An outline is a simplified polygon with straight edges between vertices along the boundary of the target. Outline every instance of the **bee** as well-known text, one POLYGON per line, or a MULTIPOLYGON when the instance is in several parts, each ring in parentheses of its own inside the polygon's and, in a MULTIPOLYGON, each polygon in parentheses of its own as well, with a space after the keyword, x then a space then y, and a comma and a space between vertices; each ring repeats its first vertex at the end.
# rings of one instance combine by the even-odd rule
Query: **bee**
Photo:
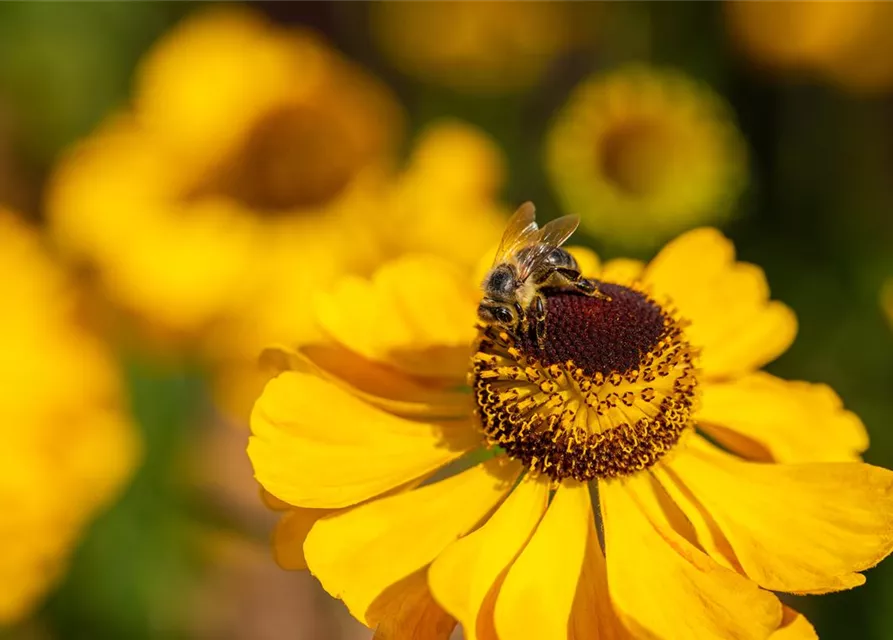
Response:
POLYGON ((478 307, 478 318, 485 323, 500 325, 517 336, 527 334, 542 348, 546 334, 546 293, 551 290, 573 291, 592 296, 608 298, 597 289, 594 282, 583 277, 574 256, 560 247, 577 228, 580 219, 572 214, 549 222, 540 229, 535 221, 535 208, 531 202, 525 202, 510 218, 495 257, 493 265, 482 283, 484 296, 478 307))

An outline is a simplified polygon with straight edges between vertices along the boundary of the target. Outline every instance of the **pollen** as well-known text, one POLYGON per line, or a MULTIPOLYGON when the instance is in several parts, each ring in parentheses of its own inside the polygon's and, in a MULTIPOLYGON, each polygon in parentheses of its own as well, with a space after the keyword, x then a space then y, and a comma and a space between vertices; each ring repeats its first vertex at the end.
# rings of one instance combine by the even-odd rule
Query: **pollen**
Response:
POLYGON ((487 440, 534 471, 558 480, 570 477, 580 481, 629 475, 652 466, 672 449, 691 426, 697 387, 696 350, 686 341, 683 322, 668 305, 662 307, 641 290, 608 283, 598 283, 606 298, 557 291, 547 296, 545 340, 540 344, 526 335, 516 336, 495 326, 481 326, 470 377, 476 400, 476 414, 487 440))

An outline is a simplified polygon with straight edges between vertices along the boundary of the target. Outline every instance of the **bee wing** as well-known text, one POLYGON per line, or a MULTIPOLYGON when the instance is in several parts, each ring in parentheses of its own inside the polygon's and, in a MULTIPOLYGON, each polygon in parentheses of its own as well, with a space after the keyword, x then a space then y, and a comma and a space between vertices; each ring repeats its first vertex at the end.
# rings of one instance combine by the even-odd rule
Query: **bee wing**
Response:
POLYGON ((494 264, 504 261, 518 249, 530 243, 534 236, 538 231, 538 227, 535 221, 535 208, 532 202, 524 202, 516 211, 509 220, 494 259, 494 264))
POLYGON ((538 230, 538 236, 536 241, 552 248, 561 246, 576 230, 580 221, 578 215, 566 215, 548 223, 538 230))
POLYGON ((523 281, 528 277, 540 260, 555 248, 560 246, 572 235, 579 225, 579 217, 575 215, 567 215, 551 221, 536 231, 535 235, 529 239, 529 248, 523 252, 519 267, 519 279, 523 281))

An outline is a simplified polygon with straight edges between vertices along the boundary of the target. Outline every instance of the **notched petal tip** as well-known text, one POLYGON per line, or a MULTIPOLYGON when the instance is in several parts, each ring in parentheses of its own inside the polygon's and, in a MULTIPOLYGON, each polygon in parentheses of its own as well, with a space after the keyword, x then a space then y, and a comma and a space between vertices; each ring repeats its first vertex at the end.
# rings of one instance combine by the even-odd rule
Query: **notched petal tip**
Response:
POLYGON ((751 460, 788 463, 809 462, 860 461, 860 454, 868 448, 868 434, 861 420, 853 413, 845 409, 839 396, 828 385, 786 380, 761 372, 726 382, 709 382, 702 386, 701 404, 696 417, 702 428, 716 440, 731 450, 751 460))
POLYGON ((743 572, 763 588, 794 593, 823 593, 848 589, 863 583, 865 579, 861 572, 876 565, 893 551, 893 471, 857 462, 770 464, 746 462, 721 451, 701 438, 692 438, 690 447, 667 464, 678 479, 711 516, 730 546, 743 572))
POLYGON ((656 296, 667 296, 677 308, 680 314, 691 322, 687 332, 693 344, 703 348, 701 367, 706 378, 724 379, 758 369, 783 353, 793 341, 797 331, 796 317, 790 308, 779 302, 769 300, 769 290, 763 270, 755 265, 735 261, 734 245, 715 228, 700 228, 683 234, 666 245, 645 269, 644 280, 656 296))

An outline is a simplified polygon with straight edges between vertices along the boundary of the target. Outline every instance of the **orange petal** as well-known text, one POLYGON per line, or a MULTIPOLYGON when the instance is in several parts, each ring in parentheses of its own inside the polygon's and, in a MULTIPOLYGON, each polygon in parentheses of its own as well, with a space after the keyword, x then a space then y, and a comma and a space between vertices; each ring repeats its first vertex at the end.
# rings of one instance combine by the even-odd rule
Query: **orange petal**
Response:
POLYGON ((367 618, 378 621, 373 640, 449 640, 457 622, 435 602, 428 587, 424 570, 420 570, 397 583, 385 591, 370 608, 367 618))
POLYGON ((783 380, 761 371, 727 383, 710 383, 702 385, 702 402, 697 414, 699 425, 718 441, 742 456, 761 461, 798 462, 853 461, 868 447, 868 435, 860 419, 852 412, 844 410, 840 397, 827 385, 783 380))
POLYGON ((626 640, 633 637, 622 624, 609 597, 606 563, 598 538, 594 519, 590 519, 586 550, 583 566, 575 597, 569 630, 568 640, 626 640))
POLYGON ((647 474, 641 474, 622 480, 599 482, 604 524, 608 580, 611 597, 626 626, 638 637, 657 638, 726 638, 735 639, 766 638, 781 622, 781 605, 773 595, 763 591, 750 581, 716 563, 675 532, 661 511, 647 474))
POLYGON ((303 544, 312 527, 321 518, 335 512, 329 509, 291 509, 282 516, 274 528, 272 539, 273 558, 282 569, 289 570, 306 570, 307 566, 303 550, 303 544))
POLYGON ((787 464, 746 463, 697 437, 691 439, 691 445, 668 462, 668 467, 710 515, 728 541, 744 573, 765 588, 779 591, 817 593, 846 589, 864 583, 864 577, 859 573, 877 564, 893 550, 893 471, 855 462, 787 464))
POLYGON ((432 256, 407 256, 385 264, 368 280, 353 276, 344 277, 330 293, 318 296, 316 303, 317 318, 327 334, 354 352, 370 360, 387 364, 410 374, 463 382, 471 355, 470 346, 475 334, 474 325, 479 294, 454 265, 432 256))
POLYGON ((390 587, 431 563, 448 545, 473 528, 496 506, 509 490, 520 472, 520 466, 503 458, 495 458, 448 479, 402 494, 385 498, 318 520, 304 543, 304 551, 310 568, 330 594, 343 600, 354 616, 372 626, 378 622, 369 613, 371 605, 390 587))
POLYGON ((785 605, 783 608, 783 617, 781 625, 771 636, 769 640, 818 640, 818 636, 814 628, 811 624, 803 615, 796 611, 785 605))
POLYGON ((436 599, 463 625, 466 639, 495 638, 492 608, 495 602, 495 596, 509 566, 527 542, 547 507, 550 483, 526 476, 489 520, 479 529, 453 543, 433 562, 429 571, 429 582, 436 599))
POLYGON ((261 487, 259 487, 260 498, 265 507, 273 511, 288 511, 292 506, 280 500, 261 487))
POLYGON ((791 310, 780 303, 769 300, 769 291, 762 270, 754 265, 735 262, 733 245, 718 230, 703 228, 683 234, 671 242, 655 257, 646 270, 643 278, 657 297, 667 296, 678 309, 682 316, 692 322, 685 332, 694 345, 702 347, 701 366, 706 375, 713 378, 729 377, 758 369, 788 349, 796 334, 796 318, 791 310))
POLYGON ((253 434, 249 441, 248 450, 257 478, 268 492, 291 505, 310 508, 337 508, 359 503, 433 471, 462 455, 479 444, 479 437, 469 423, 451 422, 442 425, 403 419, 370 406, 334 384, 305 373, 286 372, 268 383, 252 414, 251 425, 253 434))
POLYGON ((591 499, 588 485, 566 480, 559 486, 546 512, 531 539, 508 571, 497 597, 494 613, 495 626, 499 640, 525 640, 531 638, 561 638, 566 637, 586 547, 589 523, 592 518, 591 499))

